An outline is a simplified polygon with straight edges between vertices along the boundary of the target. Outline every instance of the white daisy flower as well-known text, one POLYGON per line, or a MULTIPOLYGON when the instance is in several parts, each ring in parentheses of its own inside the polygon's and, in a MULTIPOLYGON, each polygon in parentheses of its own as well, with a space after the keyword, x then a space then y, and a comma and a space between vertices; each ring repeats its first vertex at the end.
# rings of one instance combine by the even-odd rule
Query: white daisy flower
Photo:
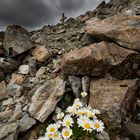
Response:
POLYGON ((86 97, 87 96, 87 92, 83 91, 81 94, 82 97, 86 97))
POLYGON ((53 133, 54 133, 58 130, 58 126, 55 124, 50 124, 47 128, 47 133, 50 133, 48 134, 53 133))
POLYGON ((82 102, 77 102, 72 105, 75 106, 77 108, 79 108, 83 106, 82 102))
POLYGON ((79 108, 83 106, 82 101, 81 103, 79 98, 75 99, 75 100, 73 104, 73 105, 75 108, 79 108))
POLYGON ((45 133, 45 138, 48 139, 48 140, 52 138, 53 134, 54 133, 47 133, 49 132, 45 133))
POLYGON ((87 118, 85 120, 80 122, 81 123, 81 127, 85 130, 91 132, 93 127, 93 125, 92 121, 87 118))
POLYGON ((63 112, 59 112, 61 113, 57 114, 56 118, 57 116, 57 119, 63 119, 64 115, 64 113, 63 112))
POLYGON ((57 132, 53 134, 52 139, 55 140, 60 140, 61 136, 62 135, 58 132, 57 132))
POLYGON ((88 116, 92 113, 91 112, 87 107, 85 108, 83 108, 83 113, 88 116))
POLYGON ((82 108, 80 109, 78 109, 76 114, 79 116, 83 115, 84 112, 82 108))
POLYGON ((68 127, 72 126, 72 125, 74 122, 70 115, 66 115, 63 120, 63 124, 61 125, 68 127))
POLYGON ((74 106, 70 106, 67 108, 67 112, 71 114, 71 115, 75 115, 76 112, 76 108, 74 106))
POLYGON ((72 130, 69 128, 64 128, 62 131, 62 135, 64 139, 69 139, 70 138, 72 134, 72 130))
POLYGON ((84 115, 80 116, 77 120, 77 122, 80 128, 80 125, 82 128, 83 121, 84 123, 87 119, 88 121, 88 117, 84 115))
POLYGON ((96 130, 98 132, 102 132, 103 131, 105 127, 104 128, 104 123, 100 120, 94 120, 93 125, 93 130, 96 130))

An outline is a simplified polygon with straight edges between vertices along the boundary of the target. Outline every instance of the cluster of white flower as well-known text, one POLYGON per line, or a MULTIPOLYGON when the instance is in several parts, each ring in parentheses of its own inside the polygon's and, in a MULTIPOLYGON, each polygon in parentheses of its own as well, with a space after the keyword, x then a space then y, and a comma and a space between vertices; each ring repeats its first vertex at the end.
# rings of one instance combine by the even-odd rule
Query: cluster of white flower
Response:
MULTIPOLYGON (((78 97, 74 102, 73 105, 68 107, 65 114, 62 112, 58 113, 56 117, 57 117, 57 121, 55 124, 51 124, 47 127, 45 137, 43 137, 37 140, 70 140, 73 134, 73 128, 74 124, 77 128, 81 127, 83 131, 87 131, 88 133, 95 132, 102 132, 104 129, 104 123, 100 120, 98 120, 96 115, 100 114, 99 110, 93 109, 92 110, 91 106, 86 106, 84 107, 82 103, 78 97)), ((87 96, 87 94, 86 92, 82 92, 81 94, 83 97, 87 96)))

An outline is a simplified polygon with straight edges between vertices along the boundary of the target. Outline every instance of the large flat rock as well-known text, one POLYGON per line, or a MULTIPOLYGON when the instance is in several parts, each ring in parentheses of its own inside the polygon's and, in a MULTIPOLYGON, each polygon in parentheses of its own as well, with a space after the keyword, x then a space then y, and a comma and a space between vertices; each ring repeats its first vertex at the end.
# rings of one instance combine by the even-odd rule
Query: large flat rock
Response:
POLYGON ((64 55, 64 56, 61 63, 61 68, 64 74, 71 75, 81 75, 98 76, 102 76, 107 73, 108 69, 119 64, 123 61, 124 61, 127 56, 136 52, 126 49, 122 48, 117 45, 113 43, 102 42, 100 43, 96 43, 84 48, 76 49, 64 55))
POLYGON ((89 102, 92 108, 96 108, 100 110, 102 114, 102 118, 106 124, 107 126, 111 126, 120 127, 122 121, 126 116, 129 110, 130 112, 132 108, 132 106, 135 102, 136 101, 137 91, 140 86, 140 84, 138 80, 120 80, 109 78, 103 78, 105 79, 93 80, 92 81, 90 87, 90 100, 89 102))
POLYGON ((90 19, 92 20, 87 21, 86 32, 94 36, 100 40, 108 40, 116 42, 122 46, 129 49, 135 50, 140 52, 140 39, 139 41, 140 35, 140 17, 138 16, 122 16, 118 15, 120 16, 115 16, 102 20, 95 18, 90 19))

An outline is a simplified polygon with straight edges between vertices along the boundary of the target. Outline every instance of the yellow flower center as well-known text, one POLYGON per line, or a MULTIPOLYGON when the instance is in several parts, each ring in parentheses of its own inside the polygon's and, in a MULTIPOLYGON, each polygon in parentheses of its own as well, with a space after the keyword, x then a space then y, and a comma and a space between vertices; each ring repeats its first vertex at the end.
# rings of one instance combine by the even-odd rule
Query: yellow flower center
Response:
POLYGON ((50 127, 50 132, 54 132, 55 130, 55 128, 53 126, 51 129, 50 127))
POLYGON ((48 134, 48 137, 51 138, 52 136, 52 134, 48 134))
POLYGON ((59 135, 56 133, 55 135, 54 133, 54 138, 57 139, 59 135))
POLYGON ((99 123, 95 123, 94 125, 97 129, 100 128, 100 124, 99 123))
POLYGON ((71 122, 69 121, 67 121, 66 124, 68 126, 70 126, 71 122))
POLYGON ((89 123, 85 123, 84 126, 86 129, 90 129, 91 128, 89 123))
POLYGON ((80 104, 76 104, 76 107, 80 107, 80 104))
POLYGON ((79 117, 81 114, 82 116, 82 112, 78 112, 79 117))
POLYGON ((64 134, 67 138, 70 134, 69 131, 65 131, 64 134))
POLYGON ((84 113, 87 115, 90 113, 86 112, 84 113))

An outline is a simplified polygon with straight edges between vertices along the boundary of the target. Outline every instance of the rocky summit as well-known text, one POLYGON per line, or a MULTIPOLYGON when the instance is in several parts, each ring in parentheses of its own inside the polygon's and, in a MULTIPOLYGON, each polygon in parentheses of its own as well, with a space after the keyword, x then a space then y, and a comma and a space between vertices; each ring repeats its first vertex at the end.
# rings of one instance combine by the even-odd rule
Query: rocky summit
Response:
POLYGON ((36 140, 39 136, 43 135, 48 123, 55 119, 55 109, 57 108, 66 109, 72 102, 76 98, 81 98, 84 105, 85 104, 89 104, 94 108, 99 109, 101 112, 100 116, 104 122, 106 127, 105 131, 97 136, 97 140, 140 140, 140 0, 111 0, 106 4, 104 0, 94 11, 89 11, 82 15, 76 18, 70 18, 53 26, 48 25, 43 27, 39 30, 30 32, 22 27, 15 25, 8 26, 4 32, 0 32, 0 140, 36 140), (87 97, 81 97, 81 92, 84 91, 88 93, 87 97))

